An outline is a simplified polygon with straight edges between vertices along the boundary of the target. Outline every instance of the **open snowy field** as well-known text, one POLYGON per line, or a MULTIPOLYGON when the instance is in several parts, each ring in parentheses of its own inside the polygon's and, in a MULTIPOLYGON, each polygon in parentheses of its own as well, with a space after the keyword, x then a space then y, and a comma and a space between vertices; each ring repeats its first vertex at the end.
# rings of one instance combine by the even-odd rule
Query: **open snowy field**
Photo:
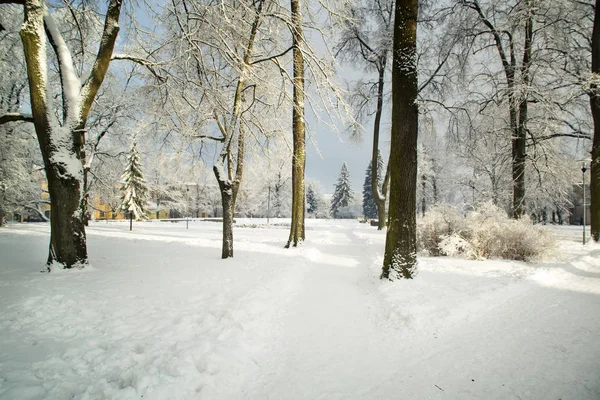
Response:
POLYGON ((41 272, 47 253, 49 225, 45 224, 19 224, 0 229, 0 399, 275 399, 541 399, 600 399, 600 245, 580 245, 581 231, 576 227, 553 228, 559 237, 555 261, 534 265, 504 261, 472 261, 448 258, 419 258, 420 272, 415 281, 381 282, 379 278, 385 234, 356 221, 308 220, 307 240, 299 249, 283 249, 289 231, 284 227, 238 227, 263 221, 238 220, 235 230, 235 259, 220 260, 220 223, 208 222, 173 223, 159 222, 135 223, 131 233, 126 222, 93 222, 87 231, 91 266, 83 270, 41 272))

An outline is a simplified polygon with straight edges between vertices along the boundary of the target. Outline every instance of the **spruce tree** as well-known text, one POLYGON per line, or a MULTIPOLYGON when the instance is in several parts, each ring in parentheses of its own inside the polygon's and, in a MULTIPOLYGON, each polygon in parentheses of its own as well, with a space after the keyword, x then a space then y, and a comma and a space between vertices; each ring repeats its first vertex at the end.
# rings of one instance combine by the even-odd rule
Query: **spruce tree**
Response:
MULTIPOLYGON (((372 161, 370 161, 366 171, 364 184, 363 185, 363 214, 365 218, 374 219, 378 218, 377 208, 377 204, 376 204, 372 186, 372 161)), ((379 151, 378 150, 377 165, 378 170, 377 173, 378 187, 381 188, 382 178, 383 160, 379 151)))
POLYGON ((130 220, 134 218, 137 220, 146 218, 145 212, 146 210, 146 201, 148 193, 148 188, 145 181, 141 167, 139 154, 137 148, 137 143, 135 138, 134 138, 127 160, 127 166, 122 176, 124 183, 122 189, 124 193, 122 199, 121 209, 129 213, 130 220))
POLYGON ((308 185, 307 190, 306 196, 307 210, 308 213, 315 216, 318 211, 318 200, 313 188, 312 185, 308 185))
POLYGON ((335 186, 335 190, 332 198, 330 211, 332 218, 338 218, 339 214, 341 208, 346 207, 353 201, 354 194, 350 186, 350 182, 349 173, 345 162, 344 162, 337 182, 335 186))
POLYGON ((363 201, 362 205, 363 211, 363 215, 365 218, 372 219, 377 218, 377 210, 375 202, 371 183, 372 175, 372 162, 370 161, 366 170, 364 183, 363 186, 363 201))

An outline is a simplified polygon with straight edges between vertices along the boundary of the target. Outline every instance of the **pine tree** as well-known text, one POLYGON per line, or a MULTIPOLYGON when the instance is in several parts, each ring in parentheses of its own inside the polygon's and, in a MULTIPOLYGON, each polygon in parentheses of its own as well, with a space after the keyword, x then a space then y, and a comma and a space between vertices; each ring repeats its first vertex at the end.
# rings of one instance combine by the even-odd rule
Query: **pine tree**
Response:
POLYGON ((122 180, 125 182, 122 188, 124 193, 122 200, 121 209, 127 211, 131 219, 135 218, 137 220, 146 218, 145 212, 148 189, 141 169, 140 158, 137 148, 137 143, 135 138, 134 138, 127 161, 127 166, 122 176, 122 180))
POLYGON ((331 203, 330 212, 333 218, 338 218, 339 212, 341 208, 346 207, 350 204, 353 200, 354 195, 350 185, 349 173, 345 162, 344 162, 341 170, 340 175, 336 184, 335 189, 331 203))
POLYGON ((318 200, 313 188, 312 185, 308 185, 307 190, 306 196, 307 210, 308 213, 315 216, 318 211, 318 200))

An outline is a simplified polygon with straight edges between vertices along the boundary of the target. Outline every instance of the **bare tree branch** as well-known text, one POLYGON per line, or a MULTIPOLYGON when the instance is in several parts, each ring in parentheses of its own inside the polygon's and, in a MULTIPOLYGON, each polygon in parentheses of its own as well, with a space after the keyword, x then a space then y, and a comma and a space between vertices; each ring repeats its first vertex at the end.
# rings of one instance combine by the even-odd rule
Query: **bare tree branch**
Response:
POLYGON ((10 122, 29 122, 33 123, 34 121, 33 117, 31 114, 9 113, 5 113, 7 114, 0 115, 0 125, 10 122))
POLYGON ((143 66, 151 72, 157 80, 163 83, 167 81, 167 79, 159 74, 154 67, 156 64, 148 60, 128 55, 120 54, 114 54, 110 60, 128 60, 143 66))

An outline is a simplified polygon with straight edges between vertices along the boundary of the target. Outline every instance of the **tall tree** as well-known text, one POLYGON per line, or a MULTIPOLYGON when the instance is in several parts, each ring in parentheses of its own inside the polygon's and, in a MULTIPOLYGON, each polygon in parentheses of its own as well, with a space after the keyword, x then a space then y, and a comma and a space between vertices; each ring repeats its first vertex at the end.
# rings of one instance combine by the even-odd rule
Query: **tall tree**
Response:
POLYGON ((252 141, 279 134, 285 130, 274 117, 285 114, 281 106, 289 100, 286 90, 289 75, 282 66, 280 59, 292 50, 284 30, 291 26, 284 7, 274 0, 220 0, 215 2, 174 0, 169 10, 172 34, 179 38, 172 50, 184 61, 170 64, 174 79, 181 84, 176 86, 177 94, 169 96, 167 132, 174 130, 192 140, 212 141, 218 152, 213 168, 221 196, 223 215, 222 258, 233 257, 233 218, 236 200, 241 185, 247 151, 251 149, 252 141), (177 126, 173 128, 170 121, 175 121, 177 126), (228 22, 223 21, 224 12, 228 22))
POLYGON ((399 278, 411 279, 415 275, 417 266, 416 247, 416 199, 417 165, 418 113, 417 99, 418 91, 417 62, 417 30, 418 0, 397 0, 395 7, 394 38, 392 72, 392 121, 390 159, 390 197, 388 226, 381 278, 393 280, 399 278))
POLYGON ((531 76, 530 72, 532 61, 533 28, 535 7, 526 0, 523 5, 516 5, 508 10, 500 10, 498 14, 503 13, 509 15, 512 11, 519 16, 513 22, 514 28, 505 30, 498 28, 494 19, 486 14, 478 0, 461 0, 463 5, 475 12, 478 23, 483 27, 477 36, 487 34, 491 39, 491 46, 495 47, 500 60, 505 78, 509 119, 509 126, 512 143, 512 162, 513 196, 512 208, 514 218, 520 218, 525 213, 525 180, 526 148, 529 96, 529 87, 531 83, 531 76), (515 29, 523 29, 523 39, 522 58, 520 66, 518 59, 519 55, 516 42, 517 33, 515 29))
POLYGON ((590 92, 590 103, 594 125, 594 130, 592 150, 591 175, 590 187, 591 193, 591 234, 595 242, 600 241, 600 0, 596 0, 593 29, 591 42, 592 50, 592 74, 590 92))
MULTIPOLYGON (((336 54, 343 56, 353 61, 357 59, 363 62, 367 70, 374 69, 377 73, 377 80, 371 89, 376 88, 375 100, 376 102, 375 115, 373 123, 373 137, 371 159, 372 164, 378 162, 380 130, 384 106, 384 97, 388 59, 391 52, 391 48, 394 5, 394 0, 375 1, 365 0, 351 5, 348 11, 351 17, 345 20, 342 33, 342 38, 336 54)), ((378 216, 378 230, 383 229, 386 225, 386 205, 387 187, 389 181, 388 168, 383 179, 383 188, 381 184, 381 169, 372 169, 371 182, 371 191, 378 216)), ((359 108, 366 107, 368 102, 361 99, 359 108)))
MULTIPOLYGON (((363 209, 363 214, 365 218, 373 219, 378 218, 378 211, 376 202, 374 196, 372 182, 373 171, 372 170, 372 160, 371 160, 366 170, 365 176, 365 180, 363 186, 363 201, 362 205, 363 209)), ((376 176, 381 177, 381 173, 383 166, 383 160, 379 151, 377 159, 377 168, 378 172, 376 176)), ((381 179, 378 180, 378 187, 382 186, 381 185, 381 179)))
POLYGON ((341 209, 350 205, 354 198, 353 190, 351 189, 349 172, 345 161, 342 166, 338 180, 336 184, 333 196, 331 202, 330 213, 333 218, 339 218, 341 209))
POLYGON ((134 137, 127 160, 127 165, 122 176, 124 183, 122 189, 124 193, 122 197, 121 209, 128 212, 130 220, 130 231, 132 228, 131 221, 135 218, 136 220, 145 219, 148 193, 148 188, 142 172, 139 152, 137 149, 137 141, 134 137))
MULTIPOLYGON (((57 263, 66 268, 85 265, 87 261, 87 251, 83 212, 85 208, 83 164, 85 160, 84 148, 86 124, 91 107, 107 72, 119 30, 118 22, 123 0, 110 0, 107 9, 99 48, 91 70, 82 84, 76 74, 71 53, 44 0, 15 0, 11 2, 24 5, 24 22, 20 31, 25 56, 30 94, 30 99, 33 121, 44 163, 51 205, 51 235, 47 264, 57 263), (62 104, 62 111, 58 117, 52 104, 51 88, 52 84, 49 74, 46 46, 48 40, 57 58, 62 104)), ((25 120, 27 116, 18 116, 25 120)))
POLYGON ((292 161, 292 212, 290 233, 288 241, 285 247, 289 248, 292 244, 295 248, 299 242, 305 240, 305 184, 304 180, 306 159, 305 140, 304 103, 304 69, 303 44, 304 40, 302 26, 302 17, 300 0, 291 0, 291 24, 293 47, 293 112, 292 121, 293 143, 294 153, 292 161))

